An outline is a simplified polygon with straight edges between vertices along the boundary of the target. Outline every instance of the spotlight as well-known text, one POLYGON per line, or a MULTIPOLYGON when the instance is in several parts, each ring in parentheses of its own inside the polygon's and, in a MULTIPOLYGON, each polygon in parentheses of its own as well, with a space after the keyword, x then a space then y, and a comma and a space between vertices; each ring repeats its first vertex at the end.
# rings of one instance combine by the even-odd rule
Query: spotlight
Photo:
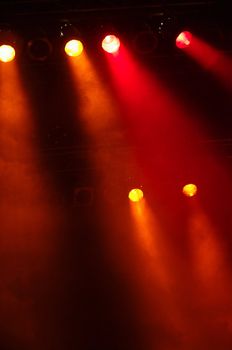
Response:
POLYGON ((81 41, 79 40, 71 39, 73 40, 69 40, 65 45, 65 47, 64 49, 67 55, 72 57, 76 57, 80 55, 83 51, 83 45, 81 41))
POLYGON ((120 45, 120 41, 118 37, 112 34, 107 34, 102 41, 102 46, 103 50, 107 52, 112 54, 118 52, 120 45))
POLYGON ((9 45, 1 45, 0 48, 0 61, 5 63, 14 60, 15 56, 15 50, 13 46, 9 45))
POLYGON ((192 36, 192 34, 188 31, 184 31, 182 32, 177 36, 176 41, 176 46, 181 49, 183 49, 187 47, 191 44, 192 36))
POLYGON ((66 22, 61 25, 59 34, 62 41, 63 47, 66 54, 71 57, 76 57, 80 55, 83 51, 84 47, 83 43, 81 39, 81 35, 78 29, 72 24, 68 22, 66 22))
POLYGON ((138 54, 150 54, 157 50, 158 46, 159 46, 160 38, 159 39, 160 34, 158 30, 158 26, 157 19, 151 18, 149 20, 143 21, 136 23, 136 26, 133 31, 135 33, 133 36, 132 43, 135 50, 138 54))
MULTIPOLYGON (((5 63, 14 60, 16 53, 16 45, 18 40, 16 40, 16 34, 10 29, 6 27, 2 28, 0 28, 0 61, 5 63)), ((18 51, 18 46, 17 49, 18 51)))
POLYGON ((183 187, 182 191, 184 195, 188 197, 192 197, 196 195, 197 191, 197 186, 194 184, 187 184, 184 186, 183 187))
POLYGON ((142 190, 138 188, 136 188, 132 189, 129 193, 128 198, 133 202, 138 202, 142 200, 143 198, 143 192, 142 190))
POLYGON ((134 38, 133 43, 135 50, 140 54, 149 54, 153 52, 157 49, 159 41, 158 38, 157 34, 152 30, 150 29, 144 29, 136 34, 134 38))
POLYGON ((49 58, 50 54, 51 55, 53 49, 51 43, 47 37, 36 37, 28 41, 27 46, 27 52, 29 56, 32 60, 38 61, 42 61, 42 62, 49 58))

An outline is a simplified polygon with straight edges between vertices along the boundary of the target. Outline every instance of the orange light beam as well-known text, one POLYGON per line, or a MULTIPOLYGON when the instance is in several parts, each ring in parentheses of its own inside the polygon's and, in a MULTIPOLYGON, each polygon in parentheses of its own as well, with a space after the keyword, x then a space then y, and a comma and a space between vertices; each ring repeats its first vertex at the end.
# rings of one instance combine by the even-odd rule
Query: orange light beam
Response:
POLYGON ((81 56, 77 58, 67 58, 68 63, 72 73, 73 79, 78 97, 79 114, 82 119, 83 126, 92 138, 104 141, 105 131, 109 131, 115 127, 117 118, 115 117, 117 112, 116 105, 109 92, 101 80, 96 70, 84 51, 81 56))
POLYGON ((177 277, 180 272, 180 262, 176 256, 174 251, 171 246, 171 242, 160 226, 155 214, 144 199, 139 202, 130 202, 130 210, 134 225, 131 235, 132 241, 136 242, 135 248, 137 252, 136 255, 139 261, 140 268, 137 272, 136 280, 138 285, 134 287, 138 292, 138 298, 137 305, 139 309, 141 319, 149 319, 150 324, 154 324, 157 314, 164 324, 177 332, 190 333, 190 324, 186 318, 179 295, 183 282, 181 282, 181 288, 177 277), (157 310, 156 302, 158 303, 159 307, 157 310))
POLYGON ((226 303, 230 300, 231 294, 231 276, 230 269, 226 262, 227 261, 225 248, 222 243, 220 230, 218 230, 208 217, 206 213, 202 210, 199 203, 195 202, 189 222, 190 244, 192 252, 193 266, 195 276, 200 283, 202 295, 206 297, 205 302, 210 304, 211 307, 217 303, 226 303))
POLYGON ((198 321, 201 343, 205 342, 215 344, 215 340, 220 339, 220 344, 224 344, 227 340, 230 333, 229 329, 219 327, 220 321, 225 325, 230 325, 232 319, 231 296, 232 291, 231 274, 231 268, 229 262, 228 251, 226 251, 226 246, 223 242, 221 228, 215 224, 201 207, 200 203, 196 201, 190 213, 188 230, 191 255, 192 265, 189 269, 189 274, 191 274, 193 282, 192 291, 197 301, 197 309, 199 314, 198 321))
POLYGON ((34 139, 35 129, 31 107, 27 99, 15 62, 0 65, 0 147, 1 151, 0 164, 1 183, 0 218, 1 222, 0 241, 1 269, 0 297, 2 328, 6 334, 11 334, 13 338, 24 344, 27 348, 36 348, 39 340, 36 336, 41 330, 41 325, 36 318, 35 303, 32 284, 42 275, 47 281, 46 277, 55 262, 56 251, 58 244, 57 239, 54 235, 61 220, 61 214, 56 207, 55 198, 43 170, 39 165, 38 150, 34 139), (54 200, 51 206, 51 199, 54 200))
POLYGON ((95 151, 90 156, 93 163, 100 172, 103 183, 105 188, 105 193, 109 193, 109 197, 111 191, 106 190, 107 186, 111 186, 117 181, 116 177, 125 173, 128 165, 133 157, 132 153, 127 149, 120 158, 116 155, 117 149, 116 145, 120 145, 120 149, 127 146, 128 144, 120 123, 119 112, 116 101, 113 97, 106 83, 101 80, 97 71, 85 52, 81 56, 76 59, 66 58, 70 68, 77 96, 78 105, 77 106, 77 122, 81 122, 81 127, 85 130, 86 136, 94 146, 95 151))

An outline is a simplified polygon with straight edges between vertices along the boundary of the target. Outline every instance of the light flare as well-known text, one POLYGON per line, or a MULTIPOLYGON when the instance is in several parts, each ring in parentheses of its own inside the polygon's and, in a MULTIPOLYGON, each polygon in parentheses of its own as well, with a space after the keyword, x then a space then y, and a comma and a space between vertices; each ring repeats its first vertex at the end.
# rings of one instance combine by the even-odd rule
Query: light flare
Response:
POLYGON ((120 42, 119 38, 114 35, 111 34, 106 36, 105 37, 102 41, 102 46, 103 50, 109 53, 113 54, 117 52, 119 52, 118 51, 120 47, 120 42))
POLYGON ((79 40, 74 40, 74 39, 69 41, 65 44, 65 48, 64 48, 67 55, 71 57, 77 57, 81 55, 83 51, 84 47, 82 42, 79 40))
POLYGON ((4 62, 5 63, 13 61, 15 57, 15 50, 13 46, 9 45, 1 45, 0 48, 0 61, 4 62))
POLYGON ((181 49, 185 49, 187 47, 191 44, 192 36, 192 34, 188 31, 184 31, 182 32, 177 36, 176 41, 176 46, 181 49))
POLYGON ((142 200, 143 198, 143 191, 141 189, 137 188, 133 189, 130 191, 128 196, 131 201, 134 202, 138 202, 142 200))
POLYGON ((192 184, 187 184, 183 186, 182 191, 185 196, 189 197, 193 197, 197 194, 197 190, 198 190, 196 185, 191 183, 192 184))

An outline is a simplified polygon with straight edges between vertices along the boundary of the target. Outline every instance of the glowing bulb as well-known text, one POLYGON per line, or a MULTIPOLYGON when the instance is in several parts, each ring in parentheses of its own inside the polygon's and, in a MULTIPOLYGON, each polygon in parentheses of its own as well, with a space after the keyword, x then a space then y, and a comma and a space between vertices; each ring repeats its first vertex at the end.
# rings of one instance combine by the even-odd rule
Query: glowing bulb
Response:
POLYGON ((106 52, 111 53, 116 53, 119 49, 120 45, 120 41, 119 38, 114 35, 108 35, 103 39, 102 43, 102 47, 106 52))
POLYGON ((186 184, 183 188, 182 190, 185 195, 185 196, 190 197, 192 197, 196 195, 197 191, 197 186, 194 184, 186 184))
POLYGON ((8 62, 12 61, 15 57, 15 50, 12 46, 8 45, 1 45, 0 48, 0 61, 4 62, 8 62))
POLYGON ((142 200, 143 196, 143 191, 140 189, 136 189, 138 188, 134 189, 133 189, 130 191, 128 196, 131 201, 134 202, 138 202, 142 200))
POLYGON ((191 42, 192 36, 193 35, 189 32, 187 31, 183 31, 185 32, 182 32, 177 36, 176 41, 176 46, 181 49, 183 49, 189 46, 191 42))
POLYGON ((65 51, 67 55, 72 57, 76 57, 80 55, 82 55, 81 54, 83 50, 83 45, 81 41, 72 39, 74 40, 72 40, 68 41, 65 46, 65 51))

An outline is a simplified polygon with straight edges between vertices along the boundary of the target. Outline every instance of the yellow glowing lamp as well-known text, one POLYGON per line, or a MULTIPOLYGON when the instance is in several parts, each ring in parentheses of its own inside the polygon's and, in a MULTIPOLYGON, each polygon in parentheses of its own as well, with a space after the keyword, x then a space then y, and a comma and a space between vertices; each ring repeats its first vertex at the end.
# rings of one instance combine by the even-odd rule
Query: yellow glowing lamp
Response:
POLYGON ((197 191, 197 186, 194 184, 186 184, 183 188, 182 190, 185 196, 190 197, 192 197, 196 195, 197 191))
POLYGON ((131 201, 134 202, 138 202, 142 200, 143 196, 143 191, 141 189, 135 188, 137 189, 133 189, 130 191, 128 196, 131 201))
POLYGON ((1 45, 0 48, 0 61, 4 62, 8 62, 12 61, 15 57, 15 48, 14 50, 13 46, 9 45, 1 45))
POLYGON ((64 49, 65 49, 66 54, 71 57, 75 57, 80 56, 83 51, 83 47, 84 49, 82 42, 80 40, 76 40, 74 39, 67 42, 64 49))

